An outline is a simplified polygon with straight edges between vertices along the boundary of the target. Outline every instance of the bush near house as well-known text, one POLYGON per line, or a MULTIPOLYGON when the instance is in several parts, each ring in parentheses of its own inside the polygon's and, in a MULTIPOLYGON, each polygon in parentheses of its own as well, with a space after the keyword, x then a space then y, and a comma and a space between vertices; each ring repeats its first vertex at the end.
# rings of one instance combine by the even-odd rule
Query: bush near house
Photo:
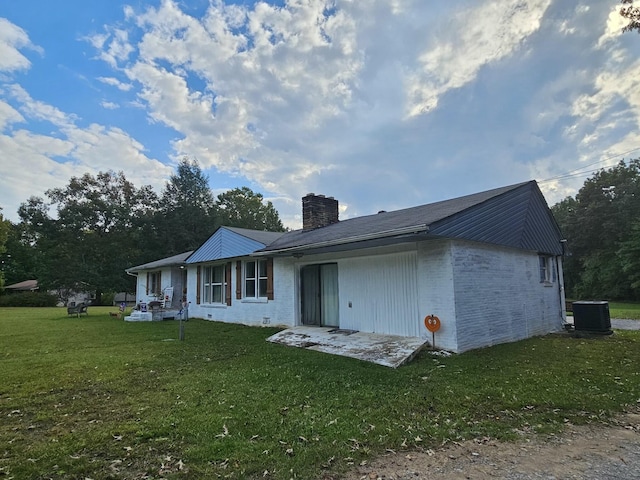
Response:
POLYGON ((21 292, 0 296, 0 307, 55 307, 59 299, 54 295, 43 292, 21 292))
POLYGON ((127 323, 108 314, 114 307, 93 307, 90 317, 68 317, 63 309, 0 308, 0 446, 0 472, 8 478, 270 478, 338 478, 339 473, 384 452, 434 448, 444 443, 479 437, 513 439, 524 433, 557 433, 570 423, 606 422, 623 410, 637 409, 640 398, 640 332, 622 332, 591 340, 562 333, 440 358, 425 350, 408 365, 395 370, 361 361, 272 344, 264 340, 278 330, 190 319, 185 325, 185 341, 178 341, 179 321, 127 323))

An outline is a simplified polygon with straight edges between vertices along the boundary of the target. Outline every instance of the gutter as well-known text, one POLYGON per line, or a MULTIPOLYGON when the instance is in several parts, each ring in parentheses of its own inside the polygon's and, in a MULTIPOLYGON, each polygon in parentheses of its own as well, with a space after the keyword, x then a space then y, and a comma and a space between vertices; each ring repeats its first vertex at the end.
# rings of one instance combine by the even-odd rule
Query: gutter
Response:
POLYGON ((416 225, 390 230, 331 240, 271 250, 265 251, 258 251, 249 255, 254 257, 269 256, 275 254, 303 251, 306 250, 339 245, 377 239, 416 233, 428 233, 429 228, 425 223, 416 225))

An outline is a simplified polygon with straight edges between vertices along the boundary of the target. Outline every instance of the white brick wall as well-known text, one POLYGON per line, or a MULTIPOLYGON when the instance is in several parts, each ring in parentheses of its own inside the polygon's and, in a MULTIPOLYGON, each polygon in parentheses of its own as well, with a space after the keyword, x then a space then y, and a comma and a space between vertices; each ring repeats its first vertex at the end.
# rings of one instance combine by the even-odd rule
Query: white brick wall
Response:
MULTIPOLYGON (((453 272, 451 250, 451 242, 447 240, 435 240, 418 243, 418 278, 419 312, 422 319, 428 315, 435 315, 441 320, 441 328, 435 335, 435 344, 437 348, 455 351, 457 347, 456 309, 455 311, 453 272)), ((428 340, 431 345, 432 339, 431 334, 422 323, 419 336, 428 340)))
POLYGON ((194 264, 189 266, 188 275, 188 283, 189 317, 222 322, 239 323, 249 325, 273 325, 291 326, 295 324, 294 288, 295 277, 292 259, 286 258, 274 258, 274 300, 264 300, 256 301, 236 299, 236 281, 235 260, 232 265, 232 283, 231 287, 232 301, 232 306, 196 304, 197 276, 197 268, 194 264))
POLYGON ((536 253, 496 247, 479 243, 442 239, 366 251, 308 256, 299 259, 274 258, 274 301, 250 302, 235 299, 236 279, 234 262, 232 272, 232 307, 196 305, 196 266, 189 266, 188 277, 189 316, 199 318, 252 325, 263 325, 266 317, 270 325, 294 326, 299 323, 299 267, 311 263, 338 262, 340 327, 365 331, 421 337, 431 342, 431 335, 424 326, 424 317, 432 314, 439 317, 442 326, 434 339, 438 348, 459 352, 547 333, 561 329, 563 312, 557 272, 551 287, 540 283, 538 257, 536 253))
POLYGON ((559 330, 562 325, 563 308, 561 302, 557 273, 552 284, 548 286, 540 282, 538 256, 535 252, 525 252, 518 250, 504 249, 486 245, 458 241, 453 243, 451 251, 454 276, 455 306, 457 322, 457 346, 454 350, 459 352, 490 345, 518 340, 559 330))

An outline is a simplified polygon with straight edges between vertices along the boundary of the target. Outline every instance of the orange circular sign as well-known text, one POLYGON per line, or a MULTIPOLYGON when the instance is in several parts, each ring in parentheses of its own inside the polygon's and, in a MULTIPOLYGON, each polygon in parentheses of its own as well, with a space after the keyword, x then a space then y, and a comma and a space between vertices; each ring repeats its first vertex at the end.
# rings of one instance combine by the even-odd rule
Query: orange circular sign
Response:
POLYGON ((427 330, 433 333, 438 331, 440 329, 441 325, 440 319, 437 316, 433 315, 427 315, 424 320, 425 328, 426 326, 427 330))

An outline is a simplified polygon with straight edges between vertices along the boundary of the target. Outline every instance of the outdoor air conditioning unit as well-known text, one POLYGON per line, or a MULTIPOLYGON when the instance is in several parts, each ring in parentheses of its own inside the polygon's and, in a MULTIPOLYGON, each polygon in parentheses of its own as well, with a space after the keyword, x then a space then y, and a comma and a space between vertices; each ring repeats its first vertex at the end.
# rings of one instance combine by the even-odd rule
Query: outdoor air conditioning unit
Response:
POLYGON ((578 301, 573 303, 573 307, 574 327, 577 332, 581 331, 591 333, 601 334, 605 335, 612 334, 608 301, 578 301))

